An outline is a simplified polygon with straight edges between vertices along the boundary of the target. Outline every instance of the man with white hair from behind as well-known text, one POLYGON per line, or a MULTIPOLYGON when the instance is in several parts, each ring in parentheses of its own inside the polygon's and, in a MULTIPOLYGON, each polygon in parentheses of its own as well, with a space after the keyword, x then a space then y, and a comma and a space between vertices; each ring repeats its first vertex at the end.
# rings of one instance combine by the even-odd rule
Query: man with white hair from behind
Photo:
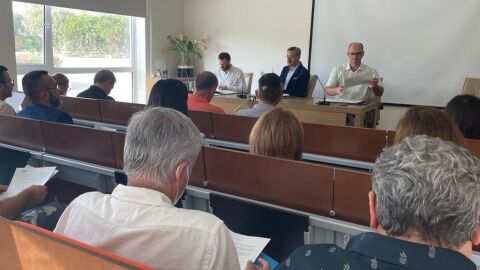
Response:
POLYGON ((275 269, 279 270, 320 269, 349 269, 353 270, 394 269, 450 270, 454 269, 471 270, 478 269, 471 259, 472 255, 472 244, 480 244, 479 216, 480 212, 480 161, 467 150, 451 142, 422 135, 413 137, 407 137, 398 144, 386 149, 376 161, 373 173, 372 190, 369 194, 370 216, 370 225, 374 231, 354 236, 344 250, 332 244, 305 245, 297 249, 281 264, 275 269))
POLYGON ((81 195, 68 206, 56 227, 55 232, 159 269, 240 269, 237 253, 228 229, 221 220, 211 214, 199 211, 175 208, 174 206, 181 197, 185 189, 202 144, 200 133, 188 117, 174 110, 156 107, 137 113, 132 117, 128 126, 124 151, 124 170, 128 177, 128 186, 118 185, 110 195, 97 192, 92 192, 81 195))

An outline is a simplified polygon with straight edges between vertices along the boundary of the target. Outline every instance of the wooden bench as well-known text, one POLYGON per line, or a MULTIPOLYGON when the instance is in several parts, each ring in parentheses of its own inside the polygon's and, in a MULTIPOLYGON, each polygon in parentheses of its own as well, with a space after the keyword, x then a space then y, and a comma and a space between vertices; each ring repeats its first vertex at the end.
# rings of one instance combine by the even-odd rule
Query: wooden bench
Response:
POLYGON ((40 270, 87 269, 124 270, 153 270, 153 268, 137 262, 132 261, 111 253, 85 244, 34 226, 29 224, 12 222, 0 217, 0 242, 1 248, 0 253, 1 269, 36 269, 40 270))

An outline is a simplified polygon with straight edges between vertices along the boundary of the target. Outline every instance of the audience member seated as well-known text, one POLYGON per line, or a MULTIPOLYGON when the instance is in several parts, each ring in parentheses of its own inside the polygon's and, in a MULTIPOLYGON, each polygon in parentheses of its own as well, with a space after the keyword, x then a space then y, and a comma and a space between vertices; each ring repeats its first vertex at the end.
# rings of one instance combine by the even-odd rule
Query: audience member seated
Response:
MULTIPOLYGON (((45 186, 33 185, 18 194, 17 195, 0 200, 0 216, 12 220, 18 220, 32 224, 46 229, 52 231, 54 228, 61 214, 65 208, 63 204, 57 202, 53 202, 39 206, 44 202, 47 195, 47 187, 45 186)), ((8 186, 0 185, 0 193, 7 191, 8 186)))
POLYGON ((193 94, 189 94, 188 99, 188 106, 189 110, 205 111, 217 113, 224 113, 223 109, 217 106, 209 104, 213 97, 216 89, 218 85, 218 81, 216 77, 213 73, 206 71, 200 73, 196 76, 195 83, 195 90, 193 94))
POLYGON ((14 81, 11 77, 9 73, 7 68, 4 66, 0 65, 0 114, 5 115, 9 115, 14 116, 15 114, 15 110, 9 104, 5 102, 5 99, 12 96, 12 92, 14 85, 14 81))
POLYGON ((163 79, 156 82, 152 88, 149 98, 148 103, 148 107, 159 107, 170 108, 178 111, 188 116, 188 108, 187 104, 188 94, 188 90, 185 84, 178 80, 174 79, 163 79))
POLYGON ((465 145, 464 139, 460 131, 449 115, 438 109, 432 107, 420 106, 409 108, 404 117, 400 119, 397 125, 396 132, 394 140, 394 144, 397 144, 407 137, 410 137, 418 135, 425 135, 439 138, 446 141, 451 141, 461 146, 465 145))
POLYGON ((218 55, 219 64, 219 68, 214 72, 217 78, 219 83, 218 88, 222 90, 230 90, 234 91, 238 93, 245 91, 245 79, 243 71, 239 68, 232 65, 231 62, 231 57, 229 53, 223 52, 218 55))
POLYGON ((471 139, 475 139, 480 140, 480 98, 470 95, 458 95, 449 102, 445 108, 445 112, 451 116, 456 123, 460 130, 463 134, 465 138, 471 139))
POLYGON ((259 117, 266 112, 273 108, 281 101, 282 97, 283 90, 279 76, 273 73, 263 74, 259 80, 259 90, 255 90, 258 100, 258 104, 255 104, 253 108, 249 109, 244 109, 240 110, 236 113, 237 115, 253 117, 259 117))
POLYGON ((287 51, 287 61, 288 65, 283 68, 280 76, 285 92, 291 96, 303 97, 307 96, 308 87, 310 76, 309 72, 303 65, 300 61, 301 53, 300 48, 296 47, 290 47, 287 51))
POLYGON ((62 73, 56 73, 52 75, 53 79, 56 81, 58 90, 59 90, 60 94, 60 95, 64 96, 66 95, 69 88, 69 80, 67 76, 62 73))
POLYGON ((31 104, 26 106, 23 110, 19 112, 18 116, 39 120, 55 122, 67 124, 73 124, 73 120, 69 114, 60 110, 56 109, 61 103, 60 94, 57 88, 57 85, 53 78, 49 75, 47 71, 33 71, 28 73, 23 77, 22 82, 23 90, 25 94, 30 100, 31 104))
POLYGON ((480 161, 465 149, 453 143, 426 136, 408 137, 398 144, 386 149, 376 161, 373 173, 372 190, 369 194, 370 216, 370 225, 374 231, 357 235, 350 240, 345 250, 332 244, 316 244, 303 246, 294 251, 287 259, 276 268, 280 270, 315 269, 420 269, 449 270, 453 269, 472 270, 478 269, 472 260, 472 244, 480 243, 479 217, 480 213, 480 161))
POLYGON ((92 192, 81 195, 68 206, 58 223, 55 232, 77 240, 109 251, 130 259, 161 269, 240 269, 235 246, 231 238, 229 231, 222 221, 211 214, 195 210, 180 209, 174 207, 184 192, 201 147, 202 141, 198 130, 188 117, 175 110, 157 107, 148 109, 133 115, 127 129, 124 157, 125 165, 124 170, 128 177, 128 186, 118 185, 111 194, 92 192))
POLYGON ((252 129, 249 138, 250 152, 256 154, 296 160, 301 160, 303 151, 304 139, 303 127, 297 118, 289 111, 284 110, 281 108, 274 108, 259 118, 252 129))
POLYGON ((85 90, 77 95, 77 97, 94 99, 105 100, 109 100, 113 101, 115 100, 111 97, 109 95, 111 91, 114 87, 116 80, 115 76, 113 72, 109 70, 100 70, 95 74, 94 81, 94 85, 91 85, 89 89, 85 90))

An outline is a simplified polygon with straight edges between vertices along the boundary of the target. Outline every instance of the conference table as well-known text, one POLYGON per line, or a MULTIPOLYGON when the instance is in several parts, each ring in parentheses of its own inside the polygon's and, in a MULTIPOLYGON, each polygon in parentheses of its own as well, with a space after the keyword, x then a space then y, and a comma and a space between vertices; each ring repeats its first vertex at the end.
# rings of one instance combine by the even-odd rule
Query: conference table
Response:
MULTIPOLYGON (((291 111, 301 122, 306 123, 320 124, 342 126, 346 126, 347 120, 347 115, 352 115, 354 119, 354 127, 360 127, 376 128, 379 100, 374 100, 368 103, 358 104, 330 103, 330 105, 319 105, 315 104, 321 99, 312 98, 284 97, 278 106, 291 111)), ((222 108, 228 114, 233 114, 240 109, 248 108, 259 102, 256 100, 252 100, 252 97, 245 99, 239 98, 235 95, 217 95, 216 93, 211 103, 222 108)), ((147 88, 146 95, 147 101, 152 87, 160 78, 149 78, 147 81, 147 88)), ((189 90, 194 78, 180 78, 182 82, 189 85, 189 90)))
MULTIPOLYGON (((353 104, 331 103, 328 105, 316 105, 319 99, 313 98, 307 98, 290 97, 282 99, 278 106, 290 111, 303 123, 323 124, 330 125, 345 126, 347 121, 347 114, 354 116, 354 127, 363 127, 376 128, 376 120, 379 105, 379 101, 372 101, 365 104, 353 104)), ((211 103, 222 108, 228 114, 233 114, 240 109, 249 108, 258 102, 252 98, 244 99, 239 98, 235 95, 217 95, 212 99, 211 103)))

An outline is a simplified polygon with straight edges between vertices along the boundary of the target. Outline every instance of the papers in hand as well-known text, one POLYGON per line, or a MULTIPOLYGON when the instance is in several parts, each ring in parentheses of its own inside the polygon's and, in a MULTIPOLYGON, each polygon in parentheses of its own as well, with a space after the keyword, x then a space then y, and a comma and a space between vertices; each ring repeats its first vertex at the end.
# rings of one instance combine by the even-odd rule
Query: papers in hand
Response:
POLYGON ((237 94, 237 92, 231 90, 227 90, 217 89, 215 93, 221 94, 222 95, 226 95, 237 94))
POLYGON ((245 269, 246 265, 249 260, 254 262, 259 255, 266 246, 271 239, 266 238, 256 237, 243 235, 235 233, 230 231, 231 236, 235 245, 237 252, 241 269, 245 269))
POLYGON ((6 192, 0 194, 0 200, 3 199, 14 196, 33 185, 43 185, 49 181, 58 171, 55 167, 45 167, 35 168, 28 166, 24 168, 17 168, 10 183, 6 192))
POLYGON ((374 77, 374 73, 371 71, 364 71, 366 72, 362 72, 356 75, 354 75, 348 78, 345 78, 344 85, 345 88, 363 84, 370 84, 370 82, 374 77))

